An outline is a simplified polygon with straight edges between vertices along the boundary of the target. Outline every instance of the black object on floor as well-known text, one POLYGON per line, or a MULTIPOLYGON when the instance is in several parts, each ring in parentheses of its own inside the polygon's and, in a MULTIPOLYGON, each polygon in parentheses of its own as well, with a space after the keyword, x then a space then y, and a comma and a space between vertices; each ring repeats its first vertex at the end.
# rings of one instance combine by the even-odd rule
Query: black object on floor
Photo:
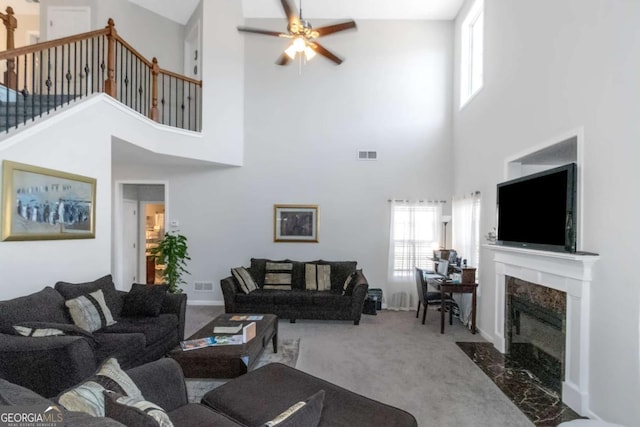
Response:
POLYGON ((563 422, 583 418, 562 402, 561 394, 545 386, 536 376, 519 364, 510 360, 508 356, 502 354, 490 343, 466 342, 458 342, 456 343, 469 358, 480 367, 483 371, 518 408, 537 426, 555 426, 563 422))
POLYGON ((363 314, 373 315, 377 315, 376 305, 376 301, 368 297, 367 297, 364 302, 363 309, 363 314))
POLYGON ((370 288, 369 290, 368 288, 367 298, 370 299, 374 300, 376 303, 376 310, 381 310, 382 308, 381 306, 383 297, 383 293, 382 289, 378 288, 370 288))

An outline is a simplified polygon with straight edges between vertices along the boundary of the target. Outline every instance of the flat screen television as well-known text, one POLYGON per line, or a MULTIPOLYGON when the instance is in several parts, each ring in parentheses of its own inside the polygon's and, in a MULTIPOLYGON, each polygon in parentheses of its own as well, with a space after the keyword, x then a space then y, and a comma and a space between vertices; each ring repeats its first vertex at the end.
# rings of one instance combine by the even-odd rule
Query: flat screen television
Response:
POLYGON ((497 185, 497 244, 561 252, 576 252, 576 189, 577 183, 575 162, 566 165, 501 183, 497 185))

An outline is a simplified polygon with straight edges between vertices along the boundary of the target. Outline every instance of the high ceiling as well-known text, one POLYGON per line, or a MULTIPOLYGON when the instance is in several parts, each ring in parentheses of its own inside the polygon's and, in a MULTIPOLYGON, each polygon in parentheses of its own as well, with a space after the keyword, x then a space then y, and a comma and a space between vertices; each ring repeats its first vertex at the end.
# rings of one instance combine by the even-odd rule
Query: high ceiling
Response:
MULTIPOLYGON (((426 20, 449 20, 454 19, 464 0, 302 0, 303 14, 306 18, 329 19, 403 19, 426 20)), ((185 24, 200 0, 181 0, 178 8, 176 0, 130 0, 130 1, 180 23, 185 24)), ((280 0, 241 0, 245 18, 283 18, 283 12, 280 0)), ((301 0, 293 0, 299 9, 301 0)))
MULTIPOLYGON (((312 19, 379 19, 450 20, 455 18, 464 0, 302 0, 303 13, 304 17, 312 19)), ((185 24, 201 0, 128 0, 132 2, 182 24, 185 24)), ((283 18, 283 13, 280 0, 241 0, 245 18, 283 18)), ((0 8, 3 12, 8 4, 12 5, 17 14, 38 14, 39 6, 36 0, 13 0, 0 2, 0 8)), ((301 0, 293 0, 298 8, 301 0)))

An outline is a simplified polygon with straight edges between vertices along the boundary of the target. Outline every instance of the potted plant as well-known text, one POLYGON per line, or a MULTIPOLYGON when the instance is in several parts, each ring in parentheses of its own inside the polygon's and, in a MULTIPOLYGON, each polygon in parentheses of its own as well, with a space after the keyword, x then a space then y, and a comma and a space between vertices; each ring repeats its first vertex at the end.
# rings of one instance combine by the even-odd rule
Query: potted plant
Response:
POLYGON ((168 291, 172 293, 181 293, 182 291, 179 285, 188 283, 182 279, 182 274, 191 274, 185 269, 186 261, 191 259, 188 254, 187 239, 185 236, 174 232, 171 233, 167 232, 158 244, 158 246, 152 249, 151 254, 155 257, 156 263, 164 265, 164 269, 162 275, 164 283, 168 285, 168 291))

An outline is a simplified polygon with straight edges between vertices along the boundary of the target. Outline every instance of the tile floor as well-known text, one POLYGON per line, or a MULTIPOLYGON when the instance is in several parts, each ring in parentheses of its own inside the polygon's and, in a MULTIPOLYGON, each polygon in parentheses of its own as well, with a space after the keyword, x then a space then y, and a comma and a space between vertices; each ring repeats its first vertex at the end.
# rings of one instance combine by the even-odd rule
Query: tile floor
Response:
POLYGON ((560 394, 543 385, 537 377, 508 359, 508 357, 497 351, 491 343, 471 342, 457 342, 457 344, 492 380, 522 411, 537 426, 556 426, 562 422, 583 418, 563 403, 560 394))

